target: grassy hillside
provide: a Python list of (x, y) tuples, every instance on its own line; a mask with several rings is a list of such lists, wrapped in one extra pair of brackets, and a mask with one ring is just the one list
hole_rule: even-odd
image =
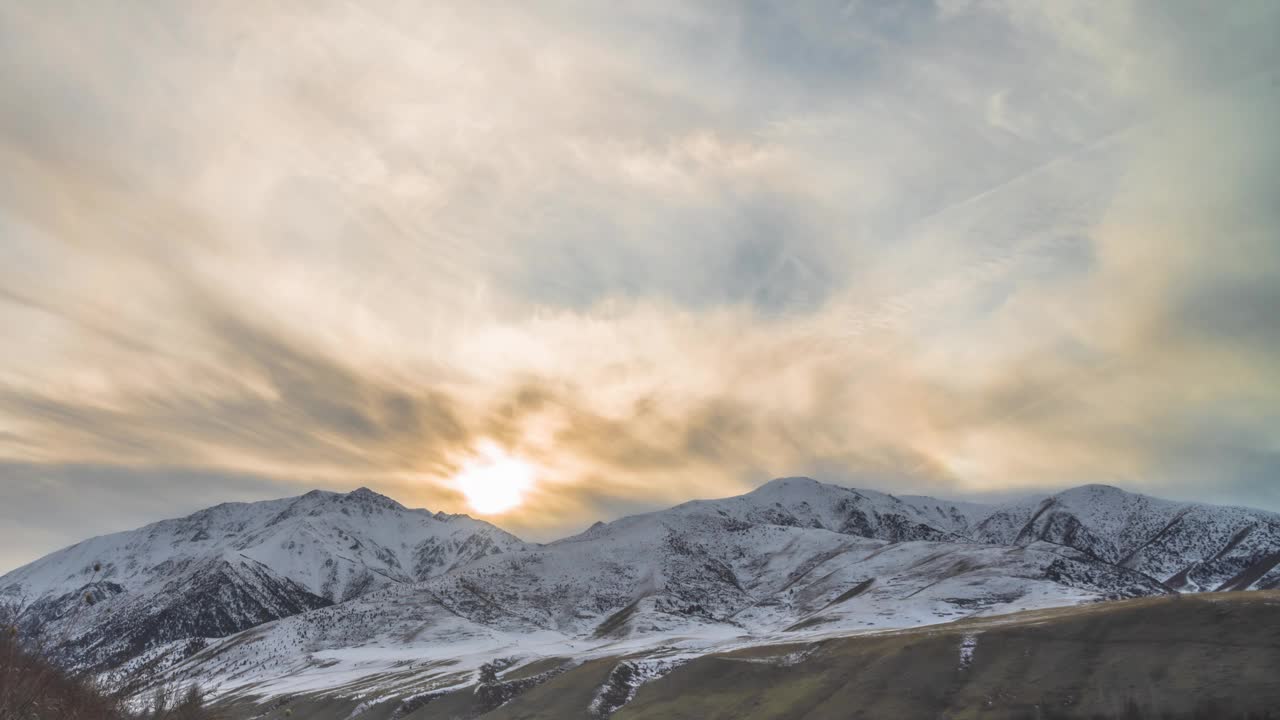
[[(827, 719), (908, 717), (986, 718), (1263, 717), (1280, 709), (1280, 594), (1262, 593), (1148, 599), (1053, 613), (1031, 613), (996, 621), (958, 623), (932, 630), (828, 641), (811, 648), (778, 648), (699, 659), (641, 688), (634, 700), (613, 717), (617, 720), (680, 719)], [(792, 665), (761, 661), (799, 650), (810, 653)], [(538, 714), (513, 712), (505, 717), (541, 718)]]
[[(896, 718), (980, 718), (990, 720), (1079, 718), (1129, 720), (1148, 718), (1227, 720), (1234, 718), (1280, 719), (1280, 591), (1141, 599), (959, 622), (913, 630), (762, 647), (701, 657), (641, 686), (632, 700), (611, 716), (615, 720), (834, 720)], [(495, 699), (468, 689), (402, 704), (398, 699), (366, 707), (357, 720), (434, 720), (451, 718), (493, 720), (561, 720), (594, 718), (587, 708), (622, 658), (595, 660), (546, 674), (532, 687), (514, 687), (521, 679), (544, 673), (562, 662), (543, 660), (502, 674), (513, 694)], [(359, 702), (315, 695), (273, 700), (274, 708), (240, 706), (235, 716), (271, 719), (289, 717), (346, 720)]]

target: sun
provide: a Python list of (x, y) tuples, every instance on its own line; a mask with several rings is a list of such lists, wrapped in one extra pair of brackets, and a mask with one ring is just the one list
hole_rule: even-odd
[(536, 473), (532, 464), (510, 455), (496, 445), (487, 443), (479, 449), (476, 457), (466, 462), (453, 479), (454, 485), (463, 493), (474, 512), (486, 515), (502, 513), (514, 509), (523, 503), (525, 494), (533, 485)]

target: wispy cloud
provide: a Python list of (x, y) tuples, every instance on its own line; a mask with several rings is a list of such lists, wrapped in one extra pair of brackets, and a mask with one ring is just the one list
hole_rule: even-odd
[(116, 2), (10, 4), (0, 16), (0, 330), (9, 341), (0, 368), (0, 456), (23, 471), (0, 485), (0, 498), (66, 498), (69, 484), (33, 485), (40, 473), (116, 488), (123, 499), (150, 492), (129, 474), (256, 497), (270, 489), (370, 485), (436, 509), (466, 510), (449, 477), (485, 442), (497, 442), (541, 469), (528, 503), (501, 523), (545, 538), (607, 515), (746, 488), (772, 475), (812, 472), (832, 480), (948, 493), (1105, 480), (1201, 499), (1276, 505), (1280, 343), (1272, 317), (1280, 281), (1275, 190), (1280, 188), (1278, 10), (1265, 0), (1212, 9), (1199, 3), (842, 2), (770, 7), (675, 3), (428, 6), (390, 2), (122, 8)]

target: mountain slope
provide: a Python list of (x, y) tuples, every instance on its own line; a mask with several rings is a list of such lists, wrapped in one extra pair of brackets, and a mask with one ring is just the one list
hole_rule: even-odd
[(471, 684), (481, 664), (503, 658), (520, 663), (559, 657), (581, 662), (602, 656), (673, 651), (691, 658), (720, 648), (934, 624), (1025, 609), (1050, 608), (1113, 598), (1160, 594), (1165, 589), (1138, 573), (1102, 564), (1078, 551), (1044, 543), (1014, 548), (922, 541), (896, 543), (847, 537), (819, 529), (770, 526), (741, 531), (731, 540), (692, 530), (673, 545), (670, 535), (654, 535), (632, 525), (627, 532), (482, 559), (475, 564), (417, 585), (388, 587), (355, 600), (266, 624), (212, 643), (190, 658), (173, 658), (167, 681), (178, 685), (195, 680), (221, 695), (276, 697), (315, 690), (377, 698), (415, 688), (423, 692)]
[(597, 525), (580, 535), (514, 556), (496, 554), (425, 583), (425, 587), (456, 613), (482, 623), (502, 623), (515, 618), (557, 632), (615, 637), (689, 631), (691, 626), (720, 626), (723, 632), (775, 632), (838, 605), (820, 621), (861, 627), (928, 622), (1009, 606), (1034, 596), (1057, 602), (1157, 594), (1168, 590), (1145, 575), (1048, 542), (993, 548), (941, 528), (929, 513), (891, 496), (792, 478), (772, 482), (741, 497), (687, 503), (662, 511)]

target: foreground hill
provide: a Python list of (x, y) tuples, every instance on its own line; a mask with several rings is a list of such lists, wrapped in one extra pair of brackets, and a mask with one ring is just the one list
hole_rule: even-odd
[(938, 717), (1013, 720), (1085, 718), (1092, 720), (1220, 720), (1276, 718), (1280, 695), (1274, 669), (1280, 666), (1280, 591), (1147, 598), (996, 616), (905, 630), (798, 642), (757, 644), (691, 657), (671, 648), (580, 658), (551, 658), (501, 665), (485, 682), (425, 692), (406, 686), (400, 695), (373, 700), (356, 692), (300, 690), (262, 703), (255, 697), (224, 698), (220, 708), (236, 718), (308, 717), (317, 720), (567, 720), (611, 717), (617, 720), (816, 720)]
[[(912, 717), (1054, 718), (1139, 717), (1259, 717), (1280, 707), (1280, 685), (1274, 674), (1280, 663), (1280, 594), (1273, 592), (1231, 596), (1148, 599), (961, 622), (927, 629), (798, 645), (762, 647), (698, 658), (641, 687), (632, 700), (613, 716), (619, 720), (736, 718), (741, 720)], [(533, 695), (491, 714), (490, 718), (555, 718), (590, 717), (561, 707), (549, 712), (538, 708), (550, 694), (563, 695), (575, 678), (565, 675), (563, 689), (547, 685), (541, 698)]]

